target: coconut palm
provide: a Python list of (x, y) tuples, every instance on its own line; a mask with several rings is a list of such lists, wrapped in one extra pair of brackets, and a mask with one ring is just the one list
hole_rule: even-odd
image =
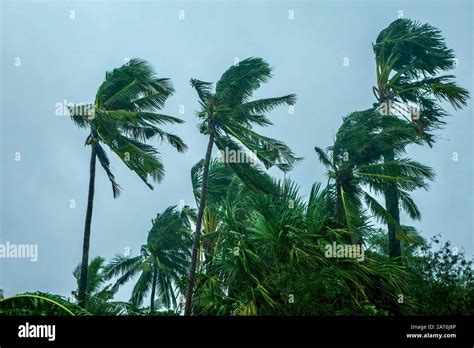
[[(462, 108), (466, 103), (469, 96), (468, 91), (455, 83), (453, 75), (441, 75), (441, 73), (455, 68), (456, 61), (453, 51), (447, 47), (440, 30), (428, 24), (424, 24), (408, 19), (402, 18), (393, 22), (379, 34), (373, 48), (375, 55), (377, 79), (377, 85), (373, 88), (377, 101), (376, 105), (380, 107), (383, 115), (400, 117), (415, 128), (420, 136), (431, 147), (435, 140), (433, 132), (444, 125), (444, 117), (448, 114), (441, 103), (446, 101), (456, 109)], [(400, 196), (396, 187), (393, 185), (384, 191), (387, 212), (395, 219), (394, 223), (388, 223), (389, 247), (389, 253), (392, 258), (401, 256), (400, 242), (396, 237), (396, 226), (395, 222), (399, 222), (399, 202)], [(392, 149), (387, 149), (384, 155), (386, 163), (394, 160), (396, 155)]]
[(251, 188), (268, 192), (272, 190), (273, 185), (270, 179), (261, 172), (255, 164), (260, 162), (267, 168), (275, 166), (284, 171), (290, 170), (298, 159), (294, 155), (290, 148), (280, 141), (259, 134), (253, 130), (255, 125), (264, 127), (273, 124), (264, 114), (281, 105), (293, 105), (297, 97), (293, 94), (280, 97), (268, 98), (250, 101), (253, 94), (260, 86), (271, 78), (271, 68), (266, 62), (259, 58), (248, 58), (231, 67), (225, 72), (217, 83), (214, 92), (212, 83), (191, 79), (191, 86), (196, 89), (200, 101), (201, 111), (197, 113), (201, 121), (199, 128), (201, 133), (208, 136), (208, 143), (203, 165), (201, 194), (199, 203), (186, 299), (185, 316), (190, 314), (195, 281), (195, 276), (202, 223), (205, 208), (208, 185), (208, 174), (212, 151), (214, 144), (220, 151), (237, 153), (244, 160), (226, 162), (243, 182)]
[(165, 124), (183, 123), (181, 119), (157, 113), (163, 107), (167, 98), (173, 94), (174, 90), (169, 79), (157, 77), (151, 65), (142, 59), (133, 59), (121, 67), (106, 73), (105, 80), (98, 89), (94, 103), (73, 105), (68, 108), (72, 119), (77, 126), (85, 129), (89, 132), (85, 144), (91, 146), (89, 190), (84, 232), (82, 259), (78, 298), (81, 306), (85, 306), (85, 295), (87, 280), (87, 269), (95, 184), (96, 160), (97, 158), (111, 181), (114, 198), (118, 197), (121, 190), (110, 168), (110, 162), (103, 145), (105, 145), (121, 159), (126, 166), (140, 177), (148, 187), (153, 188), (148, 179), (160, 182), (164, 175), (164, 167), (159, 155), (159, 151), (151, 145), (146, 142), (155, 137), (168, 142), (180, 152), (184, 152), (188, 148), (178, 136), (164, 131), (159, 126)]
[[(398, 238), (406, 235), (403, 228), (399, 224), (376, 199), (373, 193), (380, 194), (393, 185), (397, 188), (403, 209), (414, 219), (421, 219), (421, 213), (410, 195), (411, 191), (420, 188), (428, 189), (427, 180), (431, 180), (435, 177), (432, 169), (407, 158), (401, 157), (404, 153), (405, 146), (410, 143), (420, 143), (416, 133), (413, 128), (397, 118), (381, 118), (374, 108), (360, 112), (355, 112), (344, 118), (343, 122), (336, 135), (334, 145), (325, 150), (315, 146), (316, 152), (321, 162), (328, 170), (330, 188), (334, 201), (334, 218), (337, 226), (347, 227), (352, 234), (352, 241), (361, 242), (362, 236), (359, 229), (364, 227), (364, 202), (375, 218), (384, 223), (390, 223), (395, 227)], [(396, 152), (399, 157), (389, 162), (382, 159), (388, 148)]]
[[(116, 291), (111, 288), (112, 284), (106, 284), (107, 279), (104, 273), (105, 262), (105, 258), (98, 256), (91, 260), (88, 267), (88, 272), (86, 292), (86, 305), (84, 308), (86, 312), (95, 315), (124, 315), (129, 304), (118, 301), (112, 301)], [(79, 263), (73, 271), (73, 275), (79, 285), (81, 269), (81, 264)], [(77, 289), (71, 293), (77, 302), (78, 294), (78, 289)]]
[(172, 205), (152, 220), (152, 227), (148, 234), (147, 243), (141, 247), (140, 255), (136, 256), (119, 254), (114, 257), (108, 265), (104, 268), (104, 272), (108, 278), (119, 277), (112, 288), (114, 292), (121, 286), (139, 274), (140, 275), (134, 287), (130, 301), (135, 306), (140, 306), (146, 295), (151, 292), (150, 297), (150, 313), (155, 312), (156, 296), (165, 307), (177, 306), (176, 293), (176, 284), (188, 271), (191, 242), (191, 235), (187, 218)]
[[(105, 259), (99, 256), (92, 259), (88, 267), (88, 281), (86, 289), (86, 298), (89, 298), (90, 296), (94, 296), (99, 293), (104, 293), (109, 289), (105, 285), (106, 280), (103, 273), (103, 269), (105, 264)], [(80, 262), (73, 271), (73, 275), (79, 286), (81, 267)], [(77, 289), (71, 293), (77, 299), (78, 297), (78, 289)], [(110, 294), (113, 295), (113, 293)]]
[[(213, 256), (213, 252), (218, 234), (219, 226), (221, 222), (220, 216), (222, 212), (222, 202), (228, 194), (229, 188), (234, 187), (236, 183), (241, 183), (241, 181), (235, 174), (232, 169), (219, 159), (215, 158), (209, 162), (208, 189), (206, 199), (206, 205), (203, 216), (199, 250), (199, 262), (205, 259), (205, 264), (209, 264)], [(199, 206), (202, 187), (203, 175), (202, 177), (204, 161), (202, 159), (191, 168), (191, 181), (196, 205)]]

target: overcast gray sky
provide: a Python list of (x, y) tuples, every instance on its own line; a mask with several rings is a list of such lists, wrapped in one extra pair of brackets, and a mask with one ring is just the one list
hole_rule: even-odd
[[(90, 255), (109, 258), (128, 247), (136, 254), (145, 240), (153, 217), (168, 206), (178, 204), (180, 199), (192, 205), (190, 169), (205, 153), (206, 139), (197, 132), (195, 112), (198, 108), (197, 96), (188, 83), (191, 77), (215, 82), (235, 60), (251, 56), (262, 57), (274, 67), (274, 78), (260, 89), (256, 97), (275, 96), (296, 92), (298, 99), (293, 115), (285, 108), (279, 108), (270, 114), (275, 125), (265, 130), (266, 134), (284, 141), (300, 156), (305, 158), (290, 175), (307, 195), (314, 181), (326, 182), (325, 169), (319, 164), (312, 148), (330, 145), (343, 116), (353, 111), (369, 108), (375, 100), (371, 90), (376, 76), (371, 45), (380, 31), (400, 15), (431, 24), (441, 29), (449, 47), (454, 49), (460, 63), (454, 72), (459, 83), (473, 92), (473, 6), (470, 0), (430, 1), (375, 1), (163, 1), (149, 2), (129, 1), (113, 2), (1, 1), (1, 218), (0, 243), (39, 244), (38, 262), (21, 259), (0, 259), (0, 286), (7, 296), (22, 292), (41, 290), (68, 296), (76, 285), (71, 272), (81, 259), (82, 241), (88, 184), (90, 148), (83, 146), (87, 132), (76, 127), (69, 118), (55, 115), (56, 104), (64, 101), (77, 103), (93, 101), (98, 87), (104, 79), (105, 72), (123, 64), (126, 58), (140, 57), (150, 61), (160, 76), (172, 78), (177, 93), (167, 101), (164, 112), (185, 119), (187, 124), (169, 128), (184, 138), (190, 148), (185, 155), (178, 154), (164, 143), (160, 148), (167, 173), (163, 183), (151, 191), (113, 155), (112, 164), (117, 179), (124, 190), (119, 199), (113, 200), (110, 184), (99, 166), (97, 175)], [(464, 247), (471, 257), (473, 253), (473, 176), (472, 105), (471, 101), (468, 107), (452, 114), (433, 149), (426, 147), (410, 148), (409, 156), (435, 168), (437, 176), (429, 191), (416, 192), (414, 196), (423, 214), (422, 221), (413, 223), (426, 238), (440, 233), (460, 249)], [(119, 298), (128, 299), (130, 287), (119, 292)], [(458, 153), (459, 161), (453, 161), (453, 151)], [(184, 114), (179, 114), (179, 105), (184, 105)], [(75, 200), (76, 208), (70, 208), (70, 200)], [(22, 160), (14, 160), (19, 151)]]

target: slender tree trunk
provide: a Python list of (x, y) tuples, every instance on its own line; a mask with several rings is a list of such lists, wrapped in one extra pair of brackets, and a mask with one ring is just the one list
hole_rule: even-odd
[[(399, 198), (397, 185), (393, 184), (389, 189), (385, 190), (384, 194), (385, 198), (385, 204), (387, 212), (393, 217), (398, 224), (400, 223)], [(387, 223), (389, 244), (389, 258), (401, 258), (401, 247), (400, 240), (396, 238), (396, 225), (391, 223)], [(389, 149), (384, 154), (384, 163), (390, 162), (395, 159), (395, 154), (393, 149)], [(392, 117), (390, 107), (390, 101), (384, 97), (378, 99), (381, 100), (380, 103), (387, 103), (387, 112), (381, 117)], [(381, 95), (384, 95), (383, 89), (380, 86), (379, 88)]]
[(340, 192), (341, 188), (338, 182), (337, 181), (335, 185), (336, 189), (336, 197), (335, 216), (335, 221), (337, 225), (339, 225), (341, 221), (340, 221), (342, 201), (341, 190)]
[(156, 265), (155, 266), (154, 264), (153, 269), (152, 287), (151, 292), (150, 313), (153, 313), (155, 308), (154, 304), (155, 300), (155, 294), (157, 279), (157, 275), (158, 273)]
[(191, 314), (192, 297), (194, 292), (195, 274), (196, 270), (199, 247), (201, 228), (202, 224), (202, 220), (206, 202), (207, 191), (208, 185), (208, 178), (209, 168), (213, 145), (214, 141), (214, 137), (212, 133), (210, 135), (204, 162), (203, 167), (203, 175), (202, 182), (201, 195), (197, 219), (192, 254), (188, 284), (186, 296), (186, 300), (184, 314), (186, 316)]
[(85, 309), (86, 301), (87, 275), (88, 268), (89, 248), (93, 207), (94, 191), (95, 184), (96, 152), (96, 148), (93, 144), (91, 147), (90, 170), (89, 190), (84, 232), (83, 243), (83, 249), (81, 267), (80, 277), (79, 281), (78, 300), (78, 304)]
[[(396, 186), (394, 183), (391, 187), (384, 192), (385, 198), (385, 203), (387, 212), (395, 219), (398, 224), (400, 223), (400, 216), (398, 191)], [(401, 247), (400, 240), (396, 238), (396, 225), (389, 223), (387, 225), (388, 229), (389, 245), (389, 258), (399, 258), (401, 255)], [(384, 153), (384, 161), (385, 163), (393, 161), (395, 157), (393, 149)]]

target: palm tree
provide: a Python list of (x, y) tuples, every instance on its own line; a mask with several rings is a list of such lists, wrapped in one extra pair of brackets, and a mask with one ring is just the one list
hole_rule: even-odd
[[(115, 289), (111, 289), (111, 284), (106, 284), (107, 280), (104, 273), (105, 261), (103, 257), (98, 256), (92, 259), (88, 267), (88, 272), (86, 292), (86, 305), (83, 310), (93, 315), (121, 315), (126, 312), (127, 304), (122, 302), (115, 301), (111, 301), (116, 293)], [(73, 271), (73, 275), (79, 285), (81, 269), (81, 264), (79, 263)], [(78, 289), (72, 292), (73, 297), (77, 300), (78, 296)]]
[[(99, 293), (103, 293), (108, 290), (107, 286), (104, 287), (106, 280), (103, 273), (103, 269), (105, 264), (105, 259), (99, 256), (92, 259), (88, 266), (88, 281), (86, 289), (86, 298), (89, 298), (90, 296), (94, 296)], [(81, 269), (81, 264), (79, 263), (73, 271), (73, 275), (79, 285)], [(76, 290), (72, 292), (73, 297), (77, 299), (79, 292), (77, 288)]]
[[(415, 128), (422, 139), (431, 147), (435, 140), (433, 131), (441, 128), (445, 123), (443, 119), (448, 114), (440, 103), (446, 101), (450, 103), (455, 109), (459, 109), (466, 105), (469, 95), (468, 91), (454, 83), (454, 75), (440, 75), (440, 73), (455, 68), (456, 61), (453, 51), (447, 47), (439, 29), (428, 24), (424, 24), (408, 19), (402, 18), (393, 22), (379, 34), (373, 48), (375, 55), (377, 79), (377, 86), (373, 88), (374, 93), (383, 115), (400, 117)], [(396, 237), (396, 222), (400, 222), (399, 203), (400, 196), (396, 187), (393, 185), (384, 191), (387, 212), (395, 219), (394, 223), (388, 223), (389, 247), (390, 257), (395, 258), (401, 255), (400, 241)], [(384, 155), (385, 162), (390, 162), (394, 160), (396, 155), (392, 149), (387, 149)]]
[(404, 229), (400, 225), (378, 202), (371, 191), (377, 194), (385, 192), (392, 185), (397, 188), (402, 206), (412, 219), (420, 219), (421, 215), (415, 203), (409, 193), (415, 189), (428, 187), (426, 180), (432, 180), (434, 176), (433, 169), (406, 158), (397, 158), (390, 161), (381, 162), (383, 155), (388, 149), (392, 149), (400, 157), (403, 153), (407, 144), (420, 142), (413, 127), (396, 118), (381, 118), (374, 108), (360, 112), (355, 112), (344, 118), (343, 123), (337, 132), (334, 144), (325, 151), (318, 147), (314, 148), (322, 164), (329, 170), (328, 174), (331, 192), (334, 200), (334, 214), (336, 225), (347, 227), (352, 234), (353, 241), (360, 242), (362, 237), (359, 231), (359, 227), (364, 228), (363, 202), (367, 205), (375, 218), (384, 223), (393, 225), (399, 238), (405, 235)]
[(154, 313), (157, 296), (166, 307), (177, 306), (175, 284), (186, 275), (189, 265), (191, 238), (189, 223), (184, 215), (171, 206), (152, 220), (152, 227), (148, 234), (147, 243), (141, 247), (140, 255), (136, 256), (117, 254), (105, 268), (104, 272), (108, 278), (119, 276), (112, 289), (114, 291), (140, 273), (139, 277), (133, 290), (130, 302), (136, 306), (140, 306), (146, 296), (151, 290), (150, 303), (150, 313)]
[[(206, 205), (203, 216), (199, 250), (199, 262), (201, 262), (201, 258), (205, 260), (203, 267), (209, 265), (212, 260), (215, 246), (218, 237), (218, 232), (221, 218), (219, 218), (222, 212), (222, 201), (228, 194), (230, 188), (242, 182), (235, 174), (232, 169), (219, 159), (215, 158), (209, 162), (208, 187), (206, 198)], [(204, 161), (202, 159), (191, 168), (191, 180), (196, 206), (199, 206), (202, 188), (203, 176), (203, 169)], [(194, 217), (193, 222), (197, 219)]]
[(190, 314), (195, 281), (195, 276), (203, 215), (206, 204), (206, 198), (208, 187), (208, 175), (213, 145), (215, 144), (220, 151), (227, 152), (232, 151), (242, 156), (244, 160), (237, 163), (230, 161), (226, 162), (233, 170), (249, 187), (259, 190), (269, 191), (273, 184), (253, 163), (253, 159), (248, 152), (252, 152), (256, 156), (255, 160), (263, 163), (267, 169), (275, 165), (283, 171), (289, 171), (298, 159), (294, 155), (290, 148), (280, 141), (261, 135), (253, 130), (254, 125), (267, 126), (273, 123), (263, 114), (281, 105), (293, 105), (296, 100), (296, 95), (292, 94), (280, 97), (268, 98), (250, 101), (254, 91), (271, 78), (271, 68), (262, 58), (248, 58), (229, 68), (218, 81), (214, 93), (212, 83), (191, 79), (191, 86), (196, 89), (202, 110), (197, 114), (201, 120), (199, 128), (201, 133), (209, 137), (203, 165), (202, 180), (202, 185), (195, 232), (185, 307), (185, 316)]
[(112, 185), (114, 198), (119, 196), (121, 189), (110, 169), (110, 162), (102, 145), (107, 145), (125, 164), (129, 169), (133, 171), (153, 190), (153, 186), (148, 182), (148, 176), (157, 182), (161, 181), (164, 175), (164, 167), (159, 156), (158, 150), (145, 142), (155, 137), (168, 142), (180, 152), (184, 152), (188, 148), (178, 136), (164, 131), (157, 126), (164, 124), (183, 123), (181, 119), (157, 113), (163, 107), (167, 98), (173, 94), (174, 90), (169, 79), (157, 77), (153, 69), (146, 61), (139, 59), (133, 59), (121, 67), (106, 73), (105, 80), (98, 89), (94, 103), (74, 105), (69, 107), (71, 118), (78, 127), (87, 129), (89, 133), (85, 144), (91, 146), (89, 190), (85, 223), (81, 269), (78, 298), (80, 306), (85, 306), (85, 295), (87, 280), (87, 269), (94, 195), (96, 159), (98, 158)]

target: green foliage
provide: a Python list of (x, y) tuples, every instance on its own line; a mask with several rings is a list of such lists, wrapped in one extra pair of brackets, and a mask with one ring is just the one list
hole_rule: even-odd
[(289, 147), (282, 142), (259, 134), (253, 129), (255, 125), (260, 126), (267, 126), (272, 124), (264, 114), (281, 105), (293, 105), (296, 101), (296, 95), (292, 94), (284, 96), (249, 101), (253, 94), (260, 86), (271, 78), (271, 68), (262, 58), (248, 58), (227, 69), (218, 81), (214, 92), (212, 83), (191, 79), (191, 86), (197, 91), (202, 109), (197, 113), (201, 121), (199, 128), (202, 134), (213, 134), (215, 144), (220, 151), (235, 151), (242, 154), (245, 159), (239, 163), (227, 163), (239, 178), (250, 188), (267, 192), (271, 191), (272, 183), (269, 179), (249, 155), (251, 151), (256, 157), (258, 162), (268, 169), (274, 165), (284, 171), (290, 170), (299, 159), (294, 154)]
[(61, 296), (47, 293), (37, 292), (28, 292), (26, 293), (20, 294), (4, 299), (0, 299), (0, 315), (13, 316), (65, 316), (88, 315), (89, 313), (75, 304), (70, 302), (65, 298)]
[[(186, 205), (180, 212), (173, 206), (158, 214), (138, 255), (118, 254), (107, 263), (103, 257), (96, 257), (88, 264), (85, 309), (76, 306), (77, 290), (72, 292), (73, 299), (45, 293), (27, 293), (0, 300), (0, 315), (177, 315), (181, 309), (177, 298), (189, 289), (194, 291), (193, 314), (203, 315), (473, 315), (474, 311), (473, 261), (468, 261), (463, 250), (454, 249), (449, 242), (437, 249), (438, 235), (428, 243), (412, 226), (400, 225), (398, 216), (400, 208), (412, 219), (421, 220), (421, 213), (411, 194), (415, 189), (427, 189), (435, 176), (433, 169), (406, 156), (406, 147), (411, 144), (434, 143), (434, 131), (442, 127), (448, 114), (441, 104), (448, 101), (455, 109), (464, 107), (469, 97), (468, 91), (456, 84), (452, 75), (439, 75), (454, 68), (455, 57), (437, 28), (407, 19), (398, 19), (381, 32), (373, 46), (377, 70), (376, 103), (372, 108), (347, 115), (335, 135), (334, 144), (326, 148), (315, 147), (315, 151), (328, 176), (327, 186), (315, 182), (306, 198), (301, 194), (298, 185), (289, 179), (277, 182), (265, 171), (274, 166), (287, 173), (300, 160), (284, 142), (257, 133), (254, 128), (273, 125), (267, 114), (278, 107), (296, 103), (295, 94), (252, 100), (253, 93), (272, 78), (272, 68), (262, 58), (248, 58), (229, 68), (216, 84), (192, 79), (191, 84), (199, 98), (199, 131), (209, 137), (208, 156), (194, 165), (191, 171), (191, 183), (198, 211)], [(73, 123), (90, 131), (85, 143), (92, 146), (112, 185), (115, 198), (122, 191), (111, 170), (104, 143), (151, 188), (150, 179), (160, 182), (165, 174), (158, 150), (147, 142), (154, 138), (167, 142), (183, 153), (187, 147), (179, 137), (162, 129), (161, 125), (183, 123), (181, 119), (159, 113), (174, 90), (168, 78), (158, 78), (150, 65), (141, 59), (132, 59), (129, 63), (106, 74), (93, 103), (69, 107)], [(339, 245), (356, 244), (364, 248), (363, 259), (327, 256), (326, 248), (334, 243)], [(192, 242), (191, 230), (202, 216), (202, 232), (197, 228), (195, 238), (198, 249), (196, 283), (188, 282)], [(245, 155), (240, 163), (227, 163), (210, 158), (213, 144), (222, 152), (234, 151)], [(135, 283), (129, 302), (114, 301), (114, 296), (121, 286), (133, 279)], [(400, 262), (392, 260), (394, 234), (388, 235), (377, 223), (388, 225), (402, 244)], [(394, 103), (387, 115), (398, 117), (382, 117), (379, 110), (387, 102)], [(208, 166), (207, 192), (203, 192), (203, 176)], [(417, 108), (420, 118), (415, 118), (406, 105)], [(80, 264), (73, 272), (75, 279), (80, 279)], [(386, 198), (386, 207), (378, 200), (383, 194)], [(149, 295), (150, 306), (142, 305)], [(205, 193), (207, 201), (201, 205)]]
[(454, 75), (437, 75), (443, 72), (453, 69), (455, 65), (455, 56), (453, 50), (448, 48), (440, 30), (428, 24), (423, 24), (403, 17), (393, 22), (379, 34), (373, 47), (375, 55), (377, 68), (377, 85), (374, 90), (378, 102), (383, 103), (389, 100), (395, 103), (394, 107), (403, 108), (402, 103), (413, 103), (419, 110), (419, 119), (406, 119), (406, 121), (414, 127), (420, 135), (430, 146), (435, 141), (433, 131), (445, 125), (444, 117), (449, 115), (441, 105), (442, 101), (447, 101), (455, 108), (461, 108), (466, 105), (469, 95), (468, 91), (454, 83)]
[(130, 303), (138, 308), (149, 293), (156, 293), (157, 299), (152, 296), (150, 308), (151, 312), (155, 303), (166, 308), (177, 308), (177, 293), (175, 283), (185, 276), (188, 269), (188, 260), (190, 255), (191, 237), (189, 226), (188, 216), (176, 210), (175, 206), (167, 208), (163, 213), (159, 213), (156, 218), (152, 220), (152, 227), (148, 234), (147, 243), (141, 247), (140, 255), (136, 256), (117, 254), (104, 268), (104, 273), (107, 279), (118, 277), (111, 289), (114, 293), (124, 284), (138, 276), (137, 280), (130, 299)]
[(407, 263), (410, 273), (410, 296), (417, 300), (417, 305), (414, 311), (410, 314), (435, 315), (474, 315), (474, 293), (473, 260), (467, 260), (464, 251), (453, 247), (451, 242), (447, 241), (440, 248), (434, 249), (432, 246), (439, 243), (439, 235), (432, 238), (430, 243), (424, 243), (415, 250), (414, 253), (407, 258)]
[[(382, 223), (391, 223), (395, 225), (399, 238), (407, 238), (405, 230), (378, 201), (374, 194), (381, 194), (393, 187), (397, 188), (401, 202), (401, 207), (414, 219), (420, 219), (421, 215), (415, 203), (410, 196), (410, 192), (419, 188), (428, 189), (427, 180), (434, 180), (434, 173), (431, 168), (410, 159), (401, 157), (404, 153), (406, 144), (418, 142), (416, 133), (413, 128), (397, 118), (391, 117), (381, 117), (373, 108), (360, 112), (355, 112), (344, 118), (343, 123), (337, 132), (334, 144), (325, 150), (314, 147), (321, 163), (328, 169), (329, 185), (334, 202), (334, 215), (337, 225), (348, 228), (353, 236), (352, 240), (360, 240), (363, 231), (366, 227), (365, 208), (369, 210), (373, 218)], [(384, 154), (389, 149), (397, 152), (399, 156), (391, 161), (384, 161)]]
[[(89, 264), (87, 274), (88, 274), (86, 290), (86, 302), (85, 311), (93, 315), (111, 316), (120, 315), (127, 313), (126, 304), (122, 303), (123, 302), (112, 301), (116, 293), (117, 289), (112, 288), (112, 285), (106, 284), (107, 278), (105, 272), (105, 259), (102, 257), (94, 257)], [(79, 263), (74, 270), (73, 275), (79, 285), (81, 266)], [(78, 289), (71, 293), (76, 301), (78, 300)]]
[(218, 237), (212, 250), (206, 250), (206, 255), (210, 259), (208, 267), (199, 274), (194, 306), (195, 312), (199, 314), (239, 315), (266, 314), (328, 315), (343, 314), (380, 314), (397, 308), (394, 295), (406, 289), (406, 275), (402, 267), (388, 260), (365, 259), (363, 263), (352, 259), (328, 259), (324, 253), (324, 246), (333, 242), (342, 243), (347, 242), (348, 231), (344, 229), (334, 229), (330, 227), (332, 222), (332, 203), (329, 189), (321, 190), (319, 185), (315, 185), (307, 202), (299, 195), (297, 186), (289, 180), (277, 184), (278, 195), (267, 195), (260, 193), (241, 195), (234, 199), (223, 198), (220, 213), (222, 220), (216, 233)]
[(134, 58), (121, 67), (106, 73), (105, 80), (98, 89), (94, 104), (76, 105), (69, 107), (70, 117), (78, 127), (89, 129), (90, 133), (85, 144), (97, 147), (97, 155), (112, 184), (114, 198), (120, 194), (120, 186), (116, 183), (115, 178), (110, 169), (110, 162), (101, 144), (107, 145), (123, 162), (129, 169), (133, 171), (151, 188), (148, 178), (160, 183), (164, 175), (164, 167), (159, 155), (159, 150), (146, 142), (154, 138), (167, 142), (176, 148), (178, 152), (183, 152), (188, 148), (179, 137), (160, 128), (161, 125), (183, 123), (181, 119), (159, 113), (166, 100), (175, 92), (169, 79), (158, 77), (149, 63), (141, 59)]

